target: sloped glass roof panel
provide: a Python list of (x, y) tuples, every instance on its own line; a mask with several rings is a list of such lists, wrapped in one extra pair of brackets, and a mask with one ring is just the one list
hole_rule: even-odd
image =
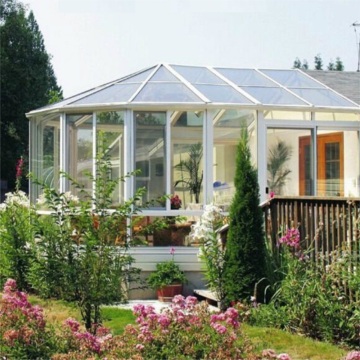
[(164, 83), (148, 82), (135, 98), (132, 102), (167, 102), (182, 103), (191, 102), (200, 103), (198, 102), (204, 103), (198, 96), (194, 94), (191, 90), (181, 83)]
[(226, 84), (222, 79), (217, 76), (205, 67), (194, 67), (188, 66), (172, 65), (172, 68), (176, 71), (188, 81), (193, 84), (215, 84), (219, 85), (222, 84)]
[(254, 103), (237, 91), (229, 85), (211, 85), (197, 84), (199, 85), (194, 85), (197, 89), (207, 97), (211, 102), (228, 103), (253, 104)]
[(253, 69), (244, 69), (222, 68), (214, 68), (216, 70), (238, 86), (268, 86), (273, 87), (278, 85), (261, 74)]
[(263, 104), (282, 105), (308, 105), (303, 101), (287, 91), (282, 88), (256, 87), (240, 87), (245, 91), (253, 97)]
[(150, 79), (149, 81), (155, 81), (180, 82), (178, 78), (177, 78), (168, 70), (163, 66), (162, 65)]
[(120, 81), (120, 83), (140, 83), (146, 80), (151, 73), (153, 72), (155, 67), (153, 67), (149, 69), (135, 75), (131, 76), (128, 78), (124, 80)]
[(356, 107), (356, 105), (329, 89), (292, 89), (292, 91), (312, 104), (316, 106), (329, 106), (350, 107)]
[(81, 105), (90, 104), (109, 103), (128, 102), (131, 97), (135, 92), (139, 88), (140, 84), (114, 84), (104, 89), (92, 94), (72, 103), (73, 106), (74, 104)]
[(326, 88), (322, 84), (316, 81), (296, 70), (259, 70), (282, 85), (291, 88), (295, 87), (296, 88)]
[(255, 119), (255, 112), (252, 110), (244, 110), (230, 109), (225, 111), (223, 110), (219, 110), (223, 112), (220, 118), (216, 121), (215, 126), (216, 127), (222, 127), (239, 128), (240, 125), (244, 124), (248, 125), (254, 121)]

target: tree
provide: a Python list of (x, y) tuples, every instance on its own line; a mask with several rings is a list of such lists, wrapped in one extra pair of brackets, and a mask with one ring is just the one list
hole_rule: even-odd
[(331, 59), (327, 67), (327, 70), (331, 71), (335, 70), (335, 65), (332, 59)]
[(1, 47), (0, 60), (1, 82), (1, 110), (0, 135), (1, 159), (0, 178), (8, 181), (9, 190), (15, 188), (15, 170), (16, 160), (22, 156), (27, 157), (28, 149), (28, 122), (24, 114), (33, 109), (46, 105), (56, 93), (58, 99), (62, 97), (62, 91), (57, 82), (50, 60), (50, 56), (46, 51), (43, 38), (33, 13), (30, 11), (28, 15), (25, 6), (16, 0), (3, 0), (0, 9), (0, 39)]
[(307, 70), (308, 68), (308, 63), (306, 59), (303, 60), (303, 62), (302, 64), (300, 60), (298, 57), (294, 60), (293, 67), (295, 69), (302, 69)]
[(343, 64), (343, 63), (339, 57), (336, 58), (335, 66), (335, 70), (338, 71), (344, 71), (344, 67), (345, 68)]
[(263, 218), (261, 209), (259, 206), (259, 188), (256, 169), (251, 165), (251, 155), (248, 143), (248, 134), (245, 128), (242, 131), (241, 138), (238, 146), (236, 162), (236, 172), (234, 181), (236, 190), (230, 208), (230, 221), (225, 253), (225, 261), (224, 270), (226, 297), (228, 302), (239, 300), (248, 299), (253, 294), (255, 283), (265, 276), (265, 239), (263, 229)]
[(315, 71), (316, 70), (323, 70), (323, 62), (320, 54), (317, 54), (314, 58)]

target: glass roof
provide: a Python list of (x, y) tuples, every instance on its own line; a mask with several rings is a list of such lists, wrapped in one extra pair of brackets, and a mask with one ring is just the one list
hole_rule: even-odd
[(192, 104), (236, 104), (256, 107), (260, 105), (282, 107), (295, 106), (305, 108), (321, 107), (352, 108), (360, 108), (354, 102), (340, 95), (302, 71), (297, 69), (286, 70), (250, 69), (193, 66), (160, 64), (145, 69), (53, 104), (49, 105), (34, 112), (60, 108), (106, 104), (119, 104), (128, 106), (141, 103), (154, 105), (159, 104), (183, 103)]

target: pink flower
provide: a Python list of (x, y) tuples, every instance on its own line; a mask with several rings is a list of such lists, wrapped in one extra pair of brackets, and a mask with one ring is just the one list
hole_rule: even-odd
[(353, 351), (349, 352), (346, 356), (345, 360), (360, 360), (360, 351)]
[(22, 169), (23, 165), (24, 162), (22, 157), (19, 159), (18, 159), (16, 167), (16, 177), (17, 179), (21, 177), (22, 173)]
[(288, 354), (284, 353), (282, 353), (278, 355), (277, 358), (279, 360), (291, 360), (291, 358)]
[(135, 347), (136, 349), (141, 351), (142, 350), (144, 349), (144, 345), (140, 344), (137, 344)]
[(175, 250), (174, 247), (171, 247), (170, 251), (170, 255), (174, 255), (175, 254)]
[(177, 209), (181, 208), (182, 202), (178, 195), (173, 195), (170, 200), (171, 205), (171, 209)]
[(218, 323), (210, 325), (219, 333), (222, 334), (226, 333), (227, 330), (225, 326)]
[(67, 325), (70, 329), (73, 332), (77, 332), (79, 329), (80, 325), (76, 320), (72, 318), (69, 318), (65, 320), (65, 325)]
[(272, 190), (269, 195), (270, 195), (270, 199), (274, 198), (275, 194)]

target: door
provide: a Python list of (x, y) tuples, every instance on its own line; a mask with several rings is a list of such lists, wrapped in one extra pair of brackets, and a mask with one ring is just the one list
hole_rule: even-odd
[[(341, 132), (333, 133), (321, 134), (317, 136), (317, 196), (344, 196), (344, 166), (343, 133)], [(312, 182), (311, 149), (311, 137), (309, 136), (299, 138), (299, 173), (300, 195), (313, 195)]]

